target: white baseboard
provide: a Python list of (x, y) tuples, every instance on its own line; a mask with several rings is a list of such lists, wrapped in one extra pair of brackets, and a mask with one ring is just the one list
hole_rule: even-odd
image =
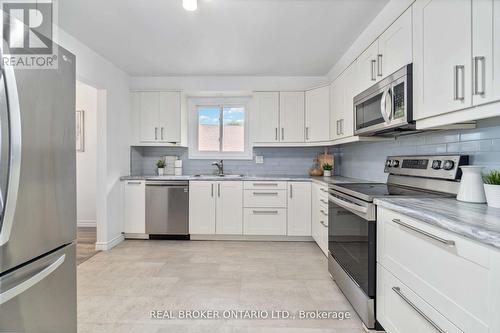
[(190, 237), (191, 240), (220, 240), (225, 241), (223, 240), (240, 241), (283, 241), (281, 242), (300, 241), (307, 242), (314, 241), (311, 236), (279, 236), (277, 235), (273, 236), (269, 235), (270, 236), (262, 235), (210, 235), (194, 234), (196, 235), (191, 234)]
[(124, 240), (124, 236), (125, 235), (121, 234), (120, 235), (111, 240), (107, 242), (96, 242), (95, 248), (99, 251), (106, 251), (111, 249), (120, 243)]
[(77, 220), (77, 227), (96, 227), (96, 221), (94, 220)]

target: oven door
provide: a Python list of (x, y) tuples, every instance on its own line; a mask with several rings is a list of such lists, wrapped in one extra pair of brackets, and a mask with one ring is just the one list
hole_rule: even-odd
[(367, 296), (371, 298), (375, 297), (375, 292), (376, 244), (375, 246), (376, 236), (375, 205), (351, 197), (342, 193), (332, 191), (329, 195), (329, 237), (328, 248), (331, 255), (342, 269)]

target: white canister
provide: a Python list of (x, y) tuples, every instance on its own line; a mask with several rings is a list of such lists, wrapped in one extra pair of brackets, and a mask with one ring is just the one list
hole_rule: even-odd
[(484, 188), (486, 196), (488, 206), (498, 208), (500, 208), (500, 185), (484, 184)]
[(175, 170), (174, 175), (177, 176), (181, 176), (182, 174), (182, 167), (178, 168), (180, 167), (175, 167)]
[(485, 203), (486, 201), (485, 193), (483, 183), (482, 175), (482, 171), (483, 167), (479, 166), (461, 166), (462, 172), (463, 172), (462, 176), (459, 190), (457, 196), (457, 200), (465, 202), (478, 203)]
[(164, 168), (159, 168), (157, 169), (158, 173), (159, 176), (163, 176), (164, 174)]

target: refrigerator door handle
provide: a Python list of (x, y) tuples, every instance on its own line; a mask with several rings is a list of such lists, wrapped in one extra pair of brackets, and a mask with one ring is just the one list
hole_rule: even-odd
[[(16, 297), (41, 281), (52, 273), (58, 268), (62, 265), (65, 260), (66, 255), (64, 254), (56, 260), (42, 270), (33, 275), (28, 278), (17, 284), (13, 287), (5, 291), (0, 293), (0, 305), (4, 304), (11, 299)], [(0, 278), (0, 285), (2, 285), (2, 278)]]
[(7, 107), (9, 116), (10, 152), (10, 164), (8, 180), (8, 187), (7, 192), (4, 198), (5, 205), (2, 223), (0, 225), (0, 247), (8, 242), (12, 228), (17, 200), (21, 165), (21, 121), (20, 108), (16, 81), (13, 67), (6, 64), (2, 70), (2, 81), (0, 84), (4, 83), (7, 105), (1, 107)]

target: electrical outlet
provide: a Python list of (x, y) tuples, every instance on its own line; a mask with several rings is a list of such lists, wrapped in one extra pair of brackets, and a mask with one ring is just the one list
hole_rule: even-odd
[(262, 156), (255, 156), (255, 163), (258, 164), (263, 164), (264, 162), (264, 157)]

